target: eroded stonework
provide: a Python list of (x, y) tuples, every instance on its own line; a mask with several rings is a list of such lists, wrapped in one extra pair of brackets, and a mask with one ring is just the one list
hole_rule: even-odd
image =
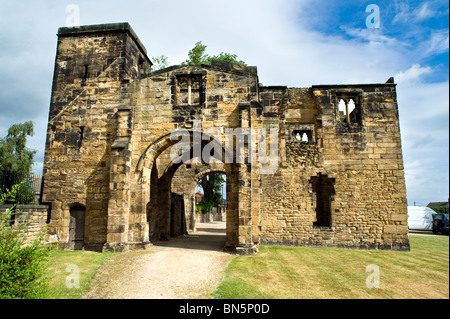
[[(227, 247), (243, 254), (255, 253), (259, 244), (271, 244), (409, 250), (406, 194), (395, 84), (392, 78), (383, 84), (321, 85), (306, 88), (269, 87), (259, 86), (257, 69), (214, 60), (210, 66), (174, 66), (151, 73), (151, 62), (143, 45), (127, 23), (59, 28), (44, 166), (44, 202), (51, 204), (49, 239), (61, 241), (63, 247), (110, 251), (120, 251), (145, 248), (153, 242), (184, 234), (195, 229), (195, 185), (204, 174), (225, 173), (227, 182)], [(183, 130), (194, 142), (184, 145), (191, 161), (175, 163), (171, 152), (179, 141), (171, 138), (175, 129)], [(195, 156), (195, 138), (201, 135), (199, 147), (203, 150), (213, 143), (212, 134), (203, 132), (213, 132), (219, 141), (215, 149), (222, 157), (222, 162), (209, 163)], [(238, 140), (228, 146), (223, 143), (227, 130), (237, 129), (253, 131), (248, 142), (241, 144), (243, 160), (237, 156)], [(265, 146), (271, 163), (250, 160), (251, 138), (258, 147)], [(261, 139), (262, 132), (267, 132), (267, 139)]]

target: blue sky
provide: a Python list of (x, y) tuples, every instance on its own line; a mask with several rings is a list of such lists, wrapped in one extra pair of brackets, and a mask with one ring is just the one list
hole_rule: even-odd
[[(426, 82), (433, 82), (448, 81), (448, 65), (449, 57), (448, 44), (449, 14), (448, 1), (399, 1), (385, 0), (383, 1), (354, 1), (346, 2), (342, 5), (336, 2), (324, 1), (317, 1), (310, 4), (305, 11), (312, 13), (321, 11), (321, 15), (317, 16), (310, 28), (325, 34), (334, 35), (350, 41), (358, 41), (367, 42), (376, 40), (387, 43), (391, 42), (396, 45), (398, 49), (412, 52), (410, 58), (421, 64), (432, 66), (437, 72), (425, 76)], [(370, 30), (366, 26), (366, 17), (372, 12), (366, 13), (367, 4), (376, 4), (379, 8), (380, 28)]]
[[(336, 41), (342, 41), (355, 48), (369, 49), (368, 54), (375, 60), (389, 57), (384, 65), (379, 65), (381, 69), (389, 70), (396, 79), (399, 105), (408, 199), (409, 204), (424, 205), (440, 197), (442, 202), (448, 199), (449, 151), (448, 83), (449, 79), (449, 1), (396, 1), (354, 1), (342, 3), (325, 1), (315, 1), (305, 7), (304, 14), (313, 17), (303, 24), (307, 28)], [(370, 4), (375, 4), (379, 7), (380, 19), (380, 29), (367, 29), (365, 20), (367, 16), (365, 9)]]
[[(65, 26), (71, 13), (66, 11), (69, 5), (78, 6), (80, 25), (129, 21), (147, 49), (150, 57), (165, 54), (172, 64), (178, 64), (187, 58), (187, 53), (198, 40), (208, 45), (207, 52), (212, 55), (223, 51), (233, 53), (250, 65), (257, 65), (260, 81), (265, 85), (287, 85), (291, 87), (306, 87), (316, 84), (371, 83), (383, 83), (391, 76), (396, 77), (408, 202), (424, 205), (431, 201), (446, 201), (449, 195), (449, 8), (448, 1), (438, 0), (420, 1), (382, 0), (378, 1), (268, 0), (207, 0), (137, 1), (101, 0), (95, 1), (59, 0), (36, 1), (25, 0), (4, 2), (0, 7), (0, 112), (0, 136), (4, 136), (9, 125), (32, 119), (35, 123), (35, 136), (29, 141), (29, 147), (38, 150), (35, 172), (41, 173), (45, 142), (45, 136), (56, 47), (56, 35), (58, 27)], [(380, 28), (368, 28), (366, 7), (372, 3), (379, 8)]]

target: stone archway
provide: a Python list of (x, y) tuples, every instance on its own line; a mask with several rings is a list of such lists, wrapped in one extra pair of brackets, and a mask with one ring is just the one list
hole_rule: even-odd
[[(180, 205), (184, 205), (184, 217), (186, 221), (186, 228), (188, 232), (196, 231), (197, 227), (197, 223), (201, 220), (196, 209), (196, 202), (195, 195), (198, 183), (201, 178), (208, 175), (221, 174), (227, 176), (227, 172), (223, 163), (219, 163), (212, 165), (203, 165), (199, 166), (189, 165), (184, 165), (177, 171), (172, 180), (172, 196), (184, 202)], [(228, 221), (225, 216), (223, 221), (227, 223), (228, 227), (227, 234), (227, 238), (230, 243), (227, 242), (227, 247), (233, 246), (232, 243), (236, 233), (236, 226), (235, 221), (232, 217)], [(224, 190), (227, 194), (231, 194), (231, 187), (229, 184)], [(226, 217), (225, 207), (222, 208), (224, 214)], [(172, 204), (176, 203), (176, 201), (172, 200)]]
[[(201, 176), (212, 172), (222, 173), (227, 176), (227, 198), (237, 197), (236, 188), (236, 173), (231, 164), (217, 163), (204, 163), (197, 158), (199, 164), (182, 163), (184, 162), (174, 163), (169, 156), (171, 148), (174, 144), (172, 140), (160, 138), (154, 144), (145, 150), (153, 162), (150, 170), (145, 166), (140, 167), (139, 180), (148, 182), (143, 184), (143, 193), (148, 194), (144, 186), (148, 185), (149, 195), (146, 210), (150, 241), (166, 240), (195, 229), (194, 214), (193, 206), (195, 185)], [(235, 247), (237, 243), (237, 224), (238, 220), (236, 206), (230, 205), (227, 211), (227, 247)], [(175, 174), (177, 180), (176, 191), (171, 189)], [(182, 212), (173, 208), (178, 203), (182, 208)], [(149, 160), (144, 158), (145, 154), (143, 154), (141, 163)], [(150, 174), (150, 178), (145, 178), (145, 173)], [(226, 150), (220, 145), (224, 154)], [(192, 148), (187, 150), (191, 154)], [(195, 158), (191, 155), (190, 160)]]
[[(240, 152), (228, 149), (221, 144), (220, 139), (205, 132), (191, 129), (182, 129), (184, 135), (180, 138), (173, 138), (173, 131), (162, 135), (154, 140), (144, 149), (139, 157), (132, 157), (133, 151), (130, 137), (117, 137), (111, 148), (110, 187), (108, 206), (107, 238), (102, 251), (124, 251), (130, 249), (142, 249), (156, 240), (168, 240), (171, 236), (171, 222), (170, 218), (171, 204), (171, 182), (173, 175), (179, 167), (180, 161), (184, 164), (188, 160), (201, 158), (200, 163), (209, 164), (218, 158), (225, 159), (224, 165), (227, 178), (227, 248), (236, 248), (237, 254), (251, 254), (256, 251), (259, 240), (259, 192), (252, 192), (252, 188), (257, 186), (259, 182), (256, 178), (258, 165), (235, 160)], [(182, 158), (171, 158), (174, 148), (177, 155), (179, 150)], [(207, 157), (211, 161), (204, 163), (205, 149)], [(136, 166), (132, 165), (135, 161)]]

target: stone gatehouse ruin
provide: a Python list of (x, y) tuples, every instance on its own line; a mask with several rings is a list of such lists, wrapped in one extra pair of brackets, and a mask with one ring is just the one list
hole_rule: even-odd
[(105, 251), (122, 251), (147, 248), (153, 242), (185, 234), (195, 229), (195, 190), (198, 179), (208, 174), (221, 173), (226, 174), (226, 247), (240, 254), (253, 254), (260, 244), (408, 250), (407, 205), (395, 82), (392, 78), (381, 84), (317, 85), (306, 88), (289, 88), (285, 86), (260, 86), (256, 67), (248, 67), (215, 60), (211, 65), (175, 66), (152, 72), (146, 49), (128, 23), (59, 28), (44, 163), (43, 201), (51, 206), (48, 241), (60, 241), (63, 248)]

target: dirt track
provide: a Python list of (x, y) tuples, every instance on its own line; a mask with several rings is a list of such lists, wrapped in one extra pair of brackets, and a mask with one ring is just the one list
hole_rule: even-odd
[(102, 266), (93, 282), (92, 289), (84, 298), (150, 299), (165, 298), (171, 299), (182, 298), (209, 298), (216, 288), (222, 278), (224, 270), (232, 256), (222, 251), (225, 241), (225, 222), (197, 224), (197, 229), (195, 233), (155, 244), (147, 252), (132, 252), (120, 254), (112, 257)]

